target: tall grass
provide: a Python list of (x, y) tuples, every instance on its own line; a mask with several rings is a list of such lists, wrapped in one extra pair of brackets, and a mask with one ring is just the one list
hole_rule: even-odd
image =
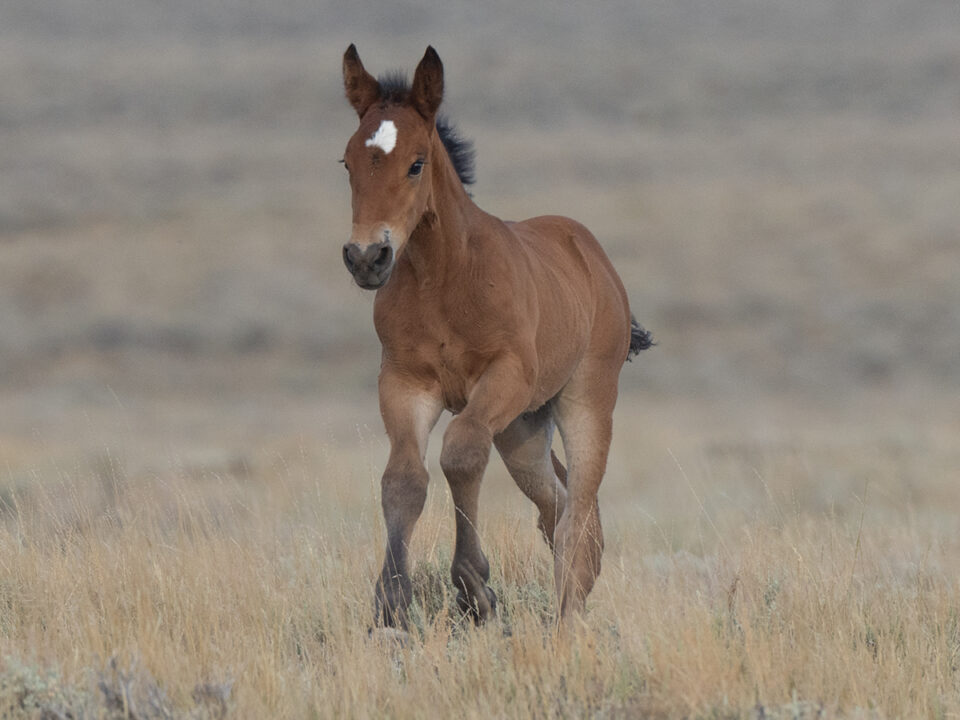
[[(555, 633), (551, 560), (529, 509), (495, 471), (485, 496), (482, 529), (500, 603), (500, 619), (479, 630), (458, 616), (448, 575), (453, 514), (439, 474), (414, 539), (416, 605), (411, 635), (404, 644), (383, 633), (370, 633), (372, 588), (383, 542), (375, 476), (352, 458), (287, 458), (255, 464), (244, 472), (172, 470), (128, 476), (114, 459), (71, 470), (5, 478), (0, 535), (0, 713), (4, 717), (41, 717), (41, 708), (72, 708), (73, 717), (354, 717), (950, 717), (960, 713), (960, 539), (954, 514), (960, 490), (921, 455), (891, 468), (883, 448), (708, 448), (703, 446), (613, 473), (603, 499), (608, 541), (603, 570), (582, 622), (565, 635)], [(650, 477), (642, 491), (638, 475)]]

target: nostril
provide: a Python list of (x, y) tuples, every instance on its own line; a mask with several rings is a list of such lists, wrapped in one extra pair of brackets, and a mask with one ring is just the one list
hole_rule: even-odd
[(389, 267), (392, 261), (393, 255), (392, 247), (388, 244), (381, 246), (373, 260), (372, 265), (372, 269), (379, 273)]
[(355, 262), (352, 251), (355, 245), (348, 243), (343, 246), (343, 258), (345, 265), (350, 272), (353, 273), (355, 269)]

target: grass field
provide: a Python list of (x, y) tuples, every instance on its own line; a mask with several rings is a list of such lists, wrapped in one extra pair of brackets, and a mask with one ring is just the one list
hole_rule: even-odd
[[(218, 717), (225, 706), (231, 717), (643, 717), (950, 717), (959, 712), (960, 554), (956, 445), (934, 437), (914, 437), (908, 447), (892, 442), (855, 444), (822, 438), (706, 445), (634, 424), (622, 429), (619, 453), (620, 472), (608, 478), (602, 499), (608, 542), (603, 571), (582, 623), (569, 637), (556, 637), (551, 561), (529, 508), (496, 468), (485, 489), (482, 528), (502, 609), (499, 621), (479, 630), (457, 616), (449, 572), (453, 511), (443, 482), (435, 483), (414, 541), (416, 606), (413, 636), (406, 645), (367, 632), (372, 618), (371, 588), (384, 538), (378, 519), (376, 467), (336, 448), (291, 448), (229, 468), (176, 468), (128, 477), (118, 460), (104, 456), (96, 466), (45, 472), (5, 491), (0, 549), (3, 609), (1, 650), (7, 658), (0, 699), (7, 717), (40, 717), (18, 708), (84, 708), (95, 717), (126, 697), (133, 718)], [(25, 668), (55, 668), (58, 674), (25, 697)]]
[[(960, 715), (960, 111), (960, 20), (954, 0), (881, 0), (850, 6), (824, 0), (574, 4), (403, 2), (14, 0), (0, 7), (0, 551), (0, 718), (371, 717), (949, 718)], [(413, 539), (419, 612), (409, 644), (368, 632), (383, 543), (378, 482), (387, 454), (375, 396), (379, 352), (371, 321), (372, 297), (353, 286), (339, 259), (349, 229), (348, 188), (339, 159), (356, 120), (342, 96), (339, 58), (351, 41), (372, 71), (413, 66), (429, 42), (439, 50), (447, 71), (445, 109), (478, 147), (477, 203), (505, 219), (561, 211), (585, 223), (600, 238), (623, 277), (635, 313), (660, 344), (623, 370), (613, 447), (600, 498), (608, 550), (582, 624), (557, 638), (550, 560), (530, 507), (494, 459), (481, 496), (481, 530), (502, 612), (499, 622), (477, 630), (456, 616), (449, 578), (454, 512), (438, 463), (440, 427), (427, 458), (432, 477), (427, 508)]]

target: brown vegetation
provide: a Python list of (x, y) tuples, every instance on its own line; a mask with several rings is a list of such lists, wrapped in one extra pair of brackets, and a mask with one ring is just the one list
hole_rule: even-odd
[[(957, 485), (941, 480), (958, 455), (932, 443), (908, 452), (891, 444), (859, 446), (812, 439), (798, 447), (764, 443), (709, 447), (689, 441), (662, 437), (643, 442), (628, 471), (609, 478), (601, 497), (611, 541), (583, 626), (570, 638), (556, 638), (551, 556), (537, 533), (533, 508), (509, 511), (523, 500), (502, 471), (484, 488), (488, 506), (480, 531), (488, 542), (493, 587), (501, 598), (500, 620), (479, 630), (458, 614), (448, 572), (453, 527), (449, 495), (435, 482), (413, 544), (415, 601), (411, 641), (399, 646), (389, 636), (367, 635), (372, 615), (370, 596), (380, 544), (376, 479), (355, 466), (353, 453), (292, 453), (249, 460), (244, 474), (213, 468), (128, 477), (117, 468), (108, 482), (93, 467), (6, 491), (0, 546), (3, 586), (2, 645), (8, 686), (21, 665), (55, 669), (61, 685), (93, 702), (116, 702), (116, 692), (97, 691), (97, 678), (121, 668), (145, 709), (152, 697), (176, 717), (196, 712), (203, 688), (221, 688), (208, 709), (226, 701), (234, 717), (422, 717), (424, 713), (473, 717), (635, 717), (947, 717), (958, 711), (960, 632), (958, 578)], [(133, 717), (167, 717), (140, 709)], [(640, 491), (637, 477), (656, 478)], [(626, 437), (643, 429), (627, 422)]]

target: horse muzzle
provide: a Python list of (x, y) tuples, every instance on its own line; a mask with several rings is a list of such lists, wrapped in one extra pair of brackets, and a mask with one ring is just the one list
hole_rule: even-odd
[(382, 287), (388, 279), (393, 268), (395, 255), (392, 244), (388, 241), (370, 243), (364, 247), (352, 242), (343, 245), (343, 257), (345, 265), (357, 284), (362, 288), (372, 290)]

